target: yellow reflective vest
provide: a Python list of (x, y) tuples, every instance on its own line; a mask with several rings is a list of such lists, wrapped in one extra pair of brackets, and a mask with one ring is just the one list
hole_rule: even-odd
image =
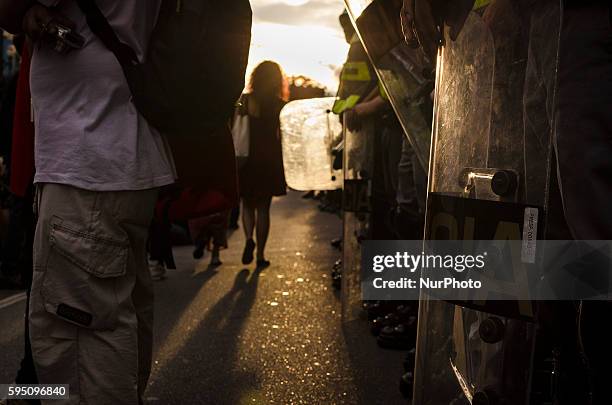
[(367, 54), (361, 43), (356, 35), (351, 42), (348, 57), (343, 67), (340, 77), (340, 83), (334, 105), (332, 110), (335, 114), (339, 114), (353, 107), (360, 102), (362, 98), (368, 95), (377, 85), (378, 80), (373, 67), (370, 62)]

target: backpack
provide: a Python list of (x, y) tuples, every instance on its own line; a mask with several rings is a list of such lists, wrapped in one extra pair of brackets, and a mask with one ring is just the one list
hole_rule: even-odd
[(121, 65), (131, 91), (134, 103), (137, 109), (151, 125), (166, 135), (214, 136), (216, 128), (227, 125), (233, 114), (235, 105), (244, 88), (251, 36), (252, 12), (249, 0), (162, 0), (159, 16), (150, 40), (145, 61), (140, 64), (133, 49), (119, 39), (94, 0), (77, 0), (78, 6), (86, 16), (87, 22), (91, 30), (116, 57)]

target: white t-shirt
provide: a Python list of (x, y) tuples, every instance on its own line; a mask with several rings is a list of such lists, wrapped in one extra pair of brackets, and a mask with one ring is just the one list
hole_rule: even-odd
[[(176, 177), (170, 152), (163, 137), (142, 118), (131, 101), (131, 95), (121, 68), (115, 57), (89, 29), (83, 14), (73, 0), (39, 0), (47, 6), (56, 5), (61, 12), (77, 24), (76, 31), (86, 39), (84, 48), (60, 55), (49, 46), (35, 47), (31, 68), (31, 85), (36, 131), (35, 149), (36, 183), (58, 183), (95, 191), (143, 190), (173, 183)], [(95, 0), (121, 40), (131, 46), (142, 60), (146, 51), (148, 40), (157, 18), (161, 0)]]

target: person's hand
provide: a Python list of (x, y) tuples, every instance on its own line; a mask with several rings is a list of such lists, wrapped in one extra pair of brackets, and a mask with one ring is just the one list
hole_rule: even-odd
[(424, 53), (432, 64), (436, 58), (438, 46), (441, 40), (441, 34), (440, 29), (441, 23), (444, 19), (446, 4), (449, 0), (404, 0), (400, 14), (403, 35), (406, 43), (413, 48), (421, 47)]
[(401, 26), (405, 42), (410, 46), (414, 48), (418, 47), (419, 43), (416, 35), (414, 23), (414, 4), (415, 0), (404, 0), (400, 14)]
[(37, 42), (43, 40), (47, 37), (53, 37), (56, 33), (58, 24), (70, 29), (74, 29), (75, 25), (72, 21), (62, 14), (57, 11), (36, 3), (26, 13), (23, 20), (23, 29), (26, 34), (33, 42)]
[[(358, 104), (354, 107), (354, 111), (362, 118), (378, 114), (382, 112), (390, 106), (388, 102), (378, 93), (375, 97), (368, 97), (367, 101), (364, 101)], [(374, 91), (378, 92), (380, 91), (377, 87)]]
[(361, 118), (359, 114), (354, 107), (343, 112), (344, 120), (346, 126), (348, 130), (353, 132), (360, 130), (362, 125)]
[[(361, 129), (363, 120), (368, 117), (377, 114), (385, 109), (388, 104), (380, 95), (375, 96), (375, 97), (362, 102), (347, 110), (343, 113), (345, 117), (344, 120), (349, 130), (353, 131), (357, 131)], [(377, 89), (372, 91), (378, 91)]]
[(456, 40), (474, 4), (474, 0), (404, 0), (400, 16), (402, 25), (402, 29), (406, 43), (413, 47), (421, 46), (424, 52), (431, 61), (435, 60), (437, 53), (437, 49), (442, 38), (442, 32), (444, 25), (448, 25), (450, 29), (449, 34), (452, 40)]
[(358, 104), (353, 107), (353, 111), (361, 118), (362, 117), (368, 116), (374, 113), (375, 112), (371, 102), (363, 102)]

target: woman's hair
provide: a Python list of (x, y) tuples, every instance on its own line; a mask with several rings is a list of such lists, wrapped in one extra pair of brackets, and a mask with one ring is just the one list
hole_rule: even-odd
[(260, 101), (264, 102), (274, 98), (279, 98), (287, 102), (289, 98), (289, 92), (288, 83), (284, 74), (280, 66), (275, 62), (267, 60), (260, 63), (253, 71), (250, 77), (248, 89), (250, 94)]

